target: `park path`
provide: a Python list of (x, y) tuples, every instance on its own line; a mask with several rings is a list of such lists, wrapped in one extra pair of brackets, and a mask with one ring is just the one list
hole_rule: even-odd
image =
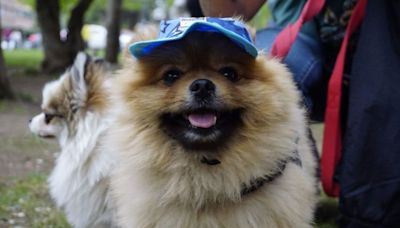
[(34, 136), (29, 132), (28, 125), (28, 120), (33, 116), (40, 112), (41, 91), (43, 86), (51, 78), (37, 75), (28, 76), (14, 72), (10, 72), (10, 80), (14, 90), (20, 98), (18, 101), (11, 102), (7, 101), (0, 101), (0, 180), (9, 177), (16, 177), (28, 175), (32, 173), (37, 173), (48, 172), (51, 168), (53, 164), (55, 153), (59, 148), (54, 140), (43, 140)]

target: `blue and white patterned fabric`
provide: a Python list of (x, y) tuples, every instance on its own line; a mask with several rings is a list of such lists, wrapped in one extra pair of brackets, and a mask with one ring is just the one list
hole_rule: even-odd
[(156, 40), (143, 41), (132, 44), (129, 48), (130, 53), (137, 58), (147, 55), (155, 48), (163, 44), (181, 39), (189, 33), (193, 31), (214, 32), (219, 33), (230, 39), (241, 48), (254, 57), (257, 57), (258, 52), (252, 41), (250, 34), (243, 23), (232, 18), (222, 18), (202, 17), (200, 18), (183, 18), (171, 20), (165, 20), (160, 22), (160, 31), (159, 36)]

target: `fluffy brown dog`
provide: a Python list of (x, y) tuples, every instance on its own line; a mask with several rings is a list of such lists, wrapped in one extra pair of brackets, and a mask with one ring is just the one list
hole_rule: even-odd
[(227, 38), (217, 33), (193, 31), (184, 38), (155, 48), (153, 52), (137, 60), (130, 58), (121, 73), (117, 76), (114, 90), (116, 107), (107, 146), (118, 158), (118, 167), (112, 179), (112, 186), (116, 200), (120, 225), (124, 227), (195, 227), (247, 227), (311, 227), (314, 208), (317, 198), (315, 187), (315, 165), (306, 131), (306, 124), (298, 93), (287, 69), (277, 61), (260, 55), (255, 59)]

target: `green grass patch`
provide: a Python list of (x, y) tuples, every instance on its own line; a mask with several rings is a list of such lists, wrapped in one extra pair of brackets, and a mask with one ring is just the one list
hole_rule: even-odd
[(316, 216), (315, 214), (316, 220), (315, 218), (316, 226), (314, 227), (321, 228), (333, 228), (337, 227), (336, 222), (337, 219), (339, 215), (338, 206), (338, 200), (334, 198), (331, 198), (322, 193), (319, 201), (317, 207)]
[(7, 106), (7, 105), (6, 101), (2, 100), (0, 100), (0, 112), (2, 112), (6, 110)]
[(40, 69), (40, 65), (42, 61), (44, 58), (44, 54), (42, 50), (40, 49), (18, 49), (16, 50), (5, 50), (4, 52), (5, 62), (8, 67), (19, 69), (23, 69), (27, 71), (31, 71), (36, 72)]
[(24, 102), (28, 102), (32, 103), (34, 100), (33, 96), (31, 94), (20, 92), (19, 93), (18, 91), (17, 96), (20, 100)]
[(268, 22), (271, 18), (271, 14), (269, 8), (268, 9), (268, 4), (264, 4), (261, 8), (249, 23), (252, 26), (257, 29), (262, 29), (266, 27), (267, 27)]
[(54, 208), (53, 204), (48, 194), (47, 183), (47, 177), (44, 175), (31, 175), (26, 177), (5, 182), (6, 181), (0, 182), (0, 227), (30, 227), (34, 228), (45, 227), (58, 227), (56, 228), (70, 227), (67, 222), (64, 216), (61, 212)]
[(10, 113), (21, 114), (25, 114), (28, 112), (27, 108), (22, 105), (21, 104), (19, 101), (26, 102), (31, 102), (31, 104), (34, 100), (32, 96), (28, 94), (18, 93), (19, 92), (16, 93), (17, 101), (0, 100), (0, 114), (3, 113)]
[(21, 136), (17, 137), (3, 137), (0, 141), (6, 144), (10, 145), (15, 146), (21, 149), (21, 153), (26, 153), (27, 150), (28, 152), (30, 148), (33, 148), (47, 146), (47, 141), (46, 141), (38, 136), (31, 134)]

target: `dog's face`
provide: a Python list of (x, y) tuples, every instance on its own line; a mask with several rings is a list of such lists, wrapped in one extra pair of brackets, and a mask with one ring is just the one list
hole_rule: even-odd
[[(236, 134), (246, 134), (242, 129), (248, 130), (258, 125), (265, 125), (270, 121), (283, 115), (276, 114), (281, 111), (280, 102), (275, 102), (274, 98), (279, 101), (279, 87), (270, 76), (272, 74), (264, 65), (264, 59), (255, 59), (227, 38), (215, 33), (193, 32), (181, 40), (172, 42), (156, 48), (149, 54), (139, 59), (134, 68), (134, 80), (130, 83), (125, 83), (124, 95), (143, 125), (154, 125), (153, 120), (166, 135), (178, 141), (184, 147), (191, 150), (211, 150), (225, 146)], [(280, 70), (286, 73), (284, 68)], [(260, 100), (261, 96), (265, 100)]]
[(46, 137), (67, 138), (73, 136), (78, 122), (83, 119), (87, 111), (99, 111), (105, 108), (105, 95), (102, 86), (105, 76), (106, 65), (103, 62), (93, 61), (85, 54), (79, 53), (75, 60), (74, 64), (57, 80), (47, 83), (43, 89), (42, 98), (42, 113), (32, 118), (29, 125), (31, 132), (41, 137)]
[(69, 114), (68, 109), (64, 109), (63, 105), (60, 104), (60, 100), (64, 99), (65, 93), (63, 89), (63, 77), (58, 80), (48, 83), (45, 86), (42, 93), (43, 98), (42, 101), (42, 113), (32, 118), (29, 125), (31, 132), (41, 137), (47, 137), (51, 138), (60, 136), (63, 129), (67, 130), (67, 124), (65, 116)]

